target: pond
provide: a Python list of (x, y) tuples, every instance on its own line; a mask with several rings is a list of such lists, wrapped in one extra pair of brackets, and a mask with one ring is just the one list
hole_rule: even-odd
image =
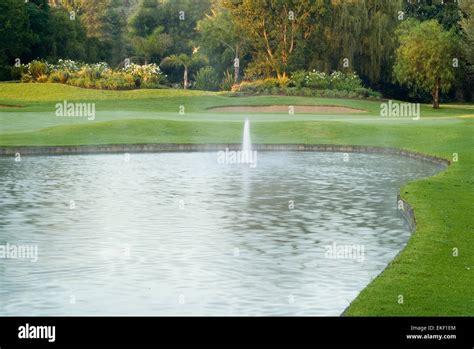
[[(217, 163), (217, 153), (186, 153), (122, 154), (24, 157), (18, 163), (11, 158), (0, 158), (0, 243), (4, 252), (0, 262), (0, 315), (335, 315), (339, 315), (367, 284), (376, 277), (405, 245), (410, 236), (408, 224), (397, 210), (396, 194), (404, 183), (438, 173), (441, 167), (433, 164), (399, 156), (358, 154), (295, 152), (260, 152), (257, 167)], [(30, 255), (18, 253), (22, 247), (34, 247)]]

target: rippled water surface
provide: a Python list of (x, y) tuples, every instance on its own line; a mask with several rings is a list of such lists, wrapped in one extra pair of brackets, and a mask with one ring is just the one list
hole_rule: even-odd
[[(0, 159), (0, 245), (38, 245), (38, 262), (26, 259), (0, 258), (0, 315), (182, 315), (338, 315), (404, 246), (410, 235), (407, 224), (397, 212), (396, 195), (405, 182), (437, 173), (440, 167), (403, 157), (380, 155), (350, 154), (346, 163), (341, 153), (258, 153), (258, 167), (217, 164), (217, 153), (164, 153), (160, 154), (132, 154), (128, 163), (123, 155), (97, 155), (42, 157), (24, 157), (20, 163), (8, 158)], [(326, 253), (333, 244), (363, 246), (363, 254), (330, 258)]]

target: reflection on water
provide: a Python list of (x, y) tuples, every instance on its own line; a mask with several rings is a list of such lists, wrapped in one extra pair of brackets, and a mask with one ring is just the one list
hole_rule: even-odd
[[(170, 154), (132, 154), (128, 163), (122, 155), (27, 157), (18, 162), (11, 159), (0, 159), (0, 244), (38, 244), (38, 262), (34, 263), (24, 259), (0, 259), (0, 315), (161, 315), (195, 314), (202, 315), (338, 315), (402, 248), (409, 237), (408, 225), (396, 212), (396, 194), (405, 182), (437, 173), (439, 167), (407, 158), (377, 155), (351, 154), (347, 163), (341, 153), (259, 153), (258, 167), (217, 164), (215, 153), (174, 153)], [(358, 245), (364, 247), (364, 260), (326, 258), (326, 245)]]

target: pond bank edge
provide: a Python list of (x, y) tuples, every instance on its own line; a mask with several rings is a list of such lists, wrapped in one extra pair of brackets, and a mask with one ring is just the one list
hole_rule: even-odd
[[(170, 152), (193, 152), (222, 151), (226, 149), (237, 151), (241, 149), (241, 144), (230, 143), (212, 144), (186, 144), (165, 143), (161, 144), (121, 144), (99, 145), (57, 146), (4, 146), (0, 147), (0, 156), (31, 155), (63, 155), (86, 154), (123, 153), (147, 153)], [(421, 160), (445, 166), (450, 165), (450, 161), (442, 158), (421, 153), (392, 147), (383, 147), (352, 145), (310, 144), (252, 144), (252, 150), (263, 151), (307, 151), (330, 152), (365, 153), (372, 153), (404, 156)]]

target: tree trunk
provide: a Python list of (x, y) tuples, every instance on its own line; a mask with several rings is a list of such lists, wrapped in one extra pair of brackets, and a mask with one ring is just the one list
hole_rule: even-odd
[(240, 72), (240, 63), (237, 54), (234, 60), (234, 84), (238, 84)]
[(234, 65), (234, 84), (238, 84), (239, 80), (240, 70), (238, 65)]
[(187, 89), (188, 83), (188, 69), (185, 65), (184, 70), (184, 75), (183, 79), (184, 83), (184, 89)]
[(440, 78), (437, 78), (435, 84), (433, 96), (433, 108), (436, 109), (440, 109), (439, 100), (440, 82), (441, 84)]

